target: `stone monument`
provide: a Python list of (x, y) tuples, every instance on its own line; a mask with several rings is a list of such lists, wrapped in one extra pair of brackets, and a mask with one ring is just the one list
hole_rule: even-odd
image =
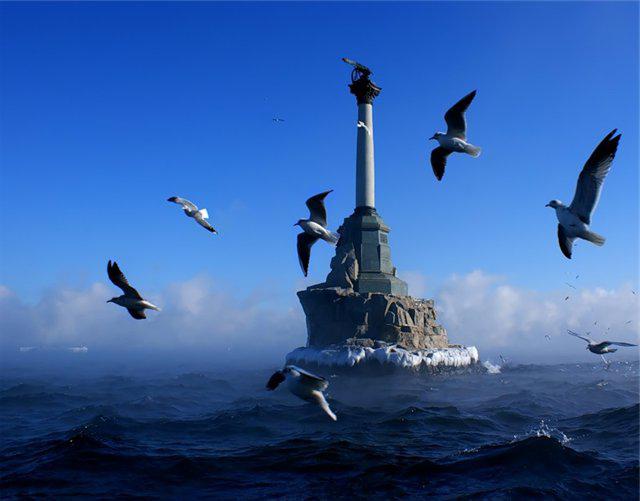
[(320, 351), (328, 349), (358, 348), (372, 351), (382, 348), (389, 354), (389, 350), (398, 349), (419, 355), (419, 350), (434, 350), (451, 348), (466, 350), (466, 348), (449, 346), (446, 330), (437, 323), (434, 301), (409, 297), (407, 284), (396, 276), (396, 269), (392, 263), (389, 239), (389, 228), (375, 208), (375, 191), (373, 103), (382, 90), (370, 80), (371, 70), (356, 62), (343, 59), (354, 67), (351, 76), (350, 92), (355, 96), (358, 109), (358, 121), (363, 123), (357, 127), (356, 189), (354, 212), (344, 220), (338, 231), (339, 237), (329, 273), (324, 283), (313, 285), (297, 293), (306, 317), (308, 337), (306, 349), (300, 348), (289, 354), (287, 360), (296, 362), (309, 355), (310, 350)]

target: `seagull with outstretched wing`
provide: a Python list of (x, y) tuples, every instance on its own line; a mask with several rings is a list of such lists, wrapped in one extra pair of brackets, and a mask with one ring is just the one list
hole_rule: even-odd
[(545, 206), (555, 209), (558, 222), (557, 232), (560, 249), (567, 259), (571, 259), (574, 241), (578, 238), (586, 240), (599, 246), (604, 245), (605, 241), (604, 237), (590, 230), (591, 218), (599, 200), (604, 180), (609, 172), (616, 154), (621, 134), (615, 135), (618, 129), (614, 129), (599, 143), (585, 164), (579, 176), (574, 197), (572, 203), (567, 207), (559, 200), (553, 199)]
[(214, 234), (218, 234), (217, 230), (206, 220), (210, 217), (206, 208), (200, 209), (190, 201), (186, 199), (174, 196), (166, 200), (182, 206), (184, 213), (189, 217), (193, 218), (198, 224)]
[(328, 387), (329, 383), (325, 378), (315, 375), (296, 366), (292, 365), (286, 365), (284, 369), (276, 372), (271, 376), (266, 386), (268, 390), (272, 391), (276, 389), (281, 383), (285, 382), (289, 391), (300, 399), (318, 404), (321, 408), (332, 420), (336, 421), (337, 417), (330, 408), (323, 393)]
[(306, 202), (310, 215), (309, 219), (300, 219), (294, 225), (300, 226), (303, 232), (297, 235), (297, 251), (300, 265), (305, 276), (307, 276), (310, 259), (311, 248), (319, 238), (332, 244), (337, 244), (338, 237), (327, 229), (327, 222), (326, 209), (324, 203), (324, 198), (334, 190), (329, 190), (309, 198)]
[(443, 178), (447, 161), (447, 157), (454, 152), (465, 153), (477, 158), (481, 152), (481, 148), (473, 145), (467, 142), (466, 135), (467, 127), (465, 113), (473, 100), (477, 91), (475, 90), (462, 98), (447, 111), (444, 117), (448, 127), (446, 134), (441, 132), (436, 132), (429, 140), (438, 140), (439, 146), (432, 150), (430, 159), (433, 171), (438, 181)]
[(360, 128), (364, 129), (369, 136), (371, 136), (371, 131), (369, 127), (362, 121), (358, 121), (357, 123), (357, 127)]
[(568, 334), (581, 339), (588, 343), (586, 349), (595, 354), (601, 355), (602, 359), (607, 363), (608, 363), (604, 357), (604, 354), (616, 352), (617, 348), (611, 348), (611, 346), (631, 347), (638, 346), (637, 344), (628, 343), (626, 342), (604, 341), (596, 341), (586, 336), (581, 335), (568, 329)]
[(108, 276), (112, 283), (118, 287), (123, 291), (123, 295), (108, 300), (107, 303), (114, 303), (125, 308), (134, 319), (147, 319), (144, 310), (149, 309), (160, 311), (159, 308), (143, 298), (135, 288), (131, 286), (116, 262), (108, 261)]

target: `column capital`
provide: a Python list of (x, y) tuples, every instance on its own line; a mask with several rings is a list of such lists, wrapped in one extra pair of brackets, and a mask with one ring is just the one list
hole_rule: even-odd
[(356, 96), (357, 102), (359, 104), (372, 104), (374, 99), (380, 94), (381, 88), (374, 84), (369, 78), (368, 74), (362, 74), (359, 79), (354, 80), (349, 84), (350, 92)]

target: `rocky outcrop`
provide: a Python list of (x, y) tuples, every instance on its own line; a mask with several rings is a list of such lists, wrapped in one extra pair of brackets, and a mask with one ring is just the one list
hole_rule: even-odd
[(337, 287), (323, 287), (297, 292), (306, 316), (309, 347), (322, 347), (347, 344), (365, 346), (372, 345), (377, 341), (393, 344), (408, 350), (415, 350), (445, 348), (449, 346), (446, 330), (437, 323), (435, 310), (433, 301), (380, 293), (358, 293), (349, 288)]

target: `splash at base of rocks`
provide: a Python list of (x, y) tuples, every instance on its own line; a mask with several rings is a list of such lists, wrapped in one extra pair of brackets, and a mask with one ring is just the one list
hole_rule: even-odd
[(431, 372), (446, 368), (466, 368), (476, 365), (480, 359), (476, 347), (452, 346), (445, 348), (441, 348), (418, 350), (410, 350), (394, 345), (377, 342), (373, 347), (348, 344), (331, 346), (326, 348), (302, 347), (296, 349), (286, 355), (286, 363), (309, 365), (320, 367), (341, 368), (351, 368), (360, 367), (393, 369), (398, 368)]

